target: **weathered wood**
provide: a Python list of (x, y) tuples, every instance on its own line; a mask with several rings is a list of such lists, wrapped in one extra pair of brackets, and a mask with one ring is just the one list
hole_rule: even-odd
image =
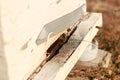
[[(87, 35), (83, 35), (82, 37), (83, 39), (81, 43), (79, 44), (77, 43), (79, 46), (74, 51), (75, 43), (78, 41), (72, 40), (75, 41), (72, 46), (68, 43), (67, 47), (65, 44), (63, 47), (63, 51), (60, 50), (59, 53), (60, 54), (58, 54), (52, 59), (43, 66), (40, 72), (36, 73), (37, 75), (36, 74), (33, 78), (33, 80), (64, 80), (67, 75), (79, 59), (82, 54), (89, 44), (89, 41), (90, 43), (96, 34), (98, 30), (96, 27), (97, 26), (101, 26), (102, 24), (102, 19), (101, 14), (93, 13), (88, 18), (82, 21), (82, 23), (80, 23), (78, 27), (82, 28), (80, 27), (86, 27), (86, 25), (88, 29), (89, 27), (88, 33), (86, 30), (86, 33), (84, 33), (84, 32), (85, 29), (79, 30), (81, 29), (78, 28), (78, 32), (80, 31), (82, 32)], [(63, 52), (64, 51), (66, 52)]]
[[(84, 0), (0, 0), (0, 51), (0, 80), (26, 80), (30, 75), (42, 61), (45, 57), (44, 53), (49, 46), (51, 44), (56, 40), (59, 34), (58, 34), (48, 41), (47, 46), (45, 42), (39, 45), (37, 45), (36, 41), (40, 32), (45, 25), (52, 27), (50, 26), (56, 26), (63, 27), (73, 24), (73, 18), (75, 22), (79, 16), (82, 17), (86, 11), (86, 1)], [(49, 23), (53, 22), (54, 20), (54, 24), (50, 25), (46, 25)], [(77, 9), (78, 9), (77, 12), (75, 12), (73, 11)], [(55, 22), (57, 18), (58, 20), (59, 18), (58, 22)], [(84, 5), (82, 8), (81, 6), (84, 4)], [(62, 25), (59, 26), (58, 23)], [(53, 31), (55, 30), (57, 29), (53, 29)], [(66, 21), (65, 23), (63, 22)]]
[(68, 28), (66, 31), (66, 33), (62, 33), (58, 39), (48, 48), (46, 52), (48, 53), (46, 54), (48, 58), (47, 58), (46, 62), (48, 62), (53, 56), (54, 58), (54, 56), (58, 50), (59, 49), (68, 41), (71, 36), (75, 31), (77, 29), (77, 25), (73, 26), (71, 27), (73, 28)]
[[(64, 30), (64, 27), (68, 27), (73, 25), (79, 18), (80, 16), (82, 21), (78, 26), (79, 26), (78, 30), (78, 34), (82, 37), (83, 41), (81, 43), (74, 52), (74, 51), (75, 50), (71, 51), (75, 53), (63, 55), (64, 57), (56, 57), (52, 59), (53, 60), (49, 62), (42, 68), (45, 68), (45, 73), (47, 74), (44, 74), (44, 70), (41, 71), (40, 74), (42, 73), (44, 75), (39, 77), (39, 73), (36, 77), (35, 75), (35, 80), (38, 75), (38, 78), (44, 78), (41, 80), (63, 80), (67, 75), (75, 64), (86, 48), (86, 47), (89, 43), (87, 41), (91, 42), (93, 38), (96, 34), (98, 30), (94, 27), (97, 26), (101, 26), (102, 24), (102, 19), (101, 14), (93, 13), (89, 16), (89, 15), (83, 18), (82, 17), (83, 16), (87, 13), (86, 10), (86, 4), (85, 0), (29, 0), (31, 1), (25, 0), (1, 0), (0, 19), (0, 60), (0, 80), (26, 80), (34, 71), (41, 63), (45, 58), (46, 57), (46, 53), (45, 53), (49, 46), (60, 36), (62, 32), (59, 31)], [(41, 30), (47, 26), (47, 29), (50, 29), (57, 32), (55, 36), (51, 38), (46, 42), (39, 44), (39, 35)], [(43, 32), (42, 37), (46, 36), (46, 34), (44, 34), (44, 29)], [(59, 61), (59, 65), (57, 62), (55, 61)], [(49, 70), (52, 71), (48, 73)]]

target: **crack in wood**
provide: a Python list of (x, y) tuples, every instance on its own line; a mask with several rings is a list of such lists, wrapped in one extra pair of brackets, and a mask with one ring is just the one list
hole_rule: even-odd
[(62, 34), (52, 45), (48, 48), (46, 56), (48, 57), (46, 61), (47, 61), (47, 62), (55, 56), (58, 52), (61, 47), (68, 41), (70, 37), (74, 32), (77, 28), (77, 26), (73, 26), (70, 30), (70, 28), (67, 29), (67, 32)]
[[(75, 36), (72, 34), (76, 31), (77, 27), (78, 24), (83, 20), (87, 19), (88, 17), (89, 19), (90, 14), (88, 12), (87, 16), (87, 18), (86, 15), (83, 16), (83, 19), (82, 20), (80, 19), (70, 28), (67, 29), (66, 32), (65, 32), (62, 34), (61, 35), (47, 50), (46, 53), (46, 57), (42, 62), (33, 73), (34, 74), (31, 74), (29, 78), (26, 80), (33, 80), (33, 79), (35, 76), (36, 75), (40, 72), (42, 68), (46, 63), (52, 59), (54, 61), (58, 63), (66, 63), (66, 62), (74, 52), (80, 43), (81, 42), (80, 38), (79, 40), (75, 39), (73, 39), (71, 37)], [(70, 52), (65, 51), (67, 50), (64, 51), (63, 47), (65, 46), (68, 50)], [(59, 59), (55, 61), (55, 59), (57, 59), (58, 57)], [(72, 39), (68, 39), (70, 38), (71, 38)], [(85, 17), (86, 17), (86, 18), (84, 18)], [(74, 42), (71, 42), (72, 41)]]
[[(81, 41), (81, 38), (77, 35), (75, 35), (77, 30), (70, 36), (70, 37), (68, 41), (61, 47), (55, 56), (50, 59), (50, 62), (57, 63), (60, 65), (58, 66), (63, 66), (63, 64), (67, 62), (70, 57), (71, 55), (72, 57), (72, 55), (76, 49), (79, 45)], [(42, 68), (42, 67), (45, 68), (42, 66), (45, 66), (49, 64), (49, 62), (45, 62), (47, 63), (43, 65), (41, 65), (41, 70)], [(40, 70), (41, 71), (40, 69), (36, 75), (39, 74)], [(34, 80), (34, 76), (33, 79)]]
[(30, 74), (32, 75), (26, 80), (32, 80), (32, 79), (35, 75), (36, 74), (39, 72), (40, 72), (40, 71), (45, 64), (52, 59), (55, 55), (59, 53), (59, 51), (66, 42), (67, 44), (67, 42), (72, 34), (74, 33), (77, 28), (77, 25), (76, 25), (72, 26), (72, 27), (67, 29), (65, 33), (62, 33), (60, 37), (48, 48), (46, 53), (46, 57), (42, 62), (40, 65), (41, 66), (37, 66), (39, 67), (32, 73), (34, 74)]

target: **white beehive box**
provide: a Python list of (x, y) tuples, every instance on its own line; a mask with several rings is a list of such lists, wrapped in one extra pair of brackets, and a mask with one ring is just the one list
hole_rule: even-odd
[[(0, 3), (1, 3), (0, 8), (0, 80), (26, 80), (32, 73), (44, 58), (44, 53), (46, 49), (54, 40), (49, 41), (50, 44), (46, 45), (44, 43), (37, 45), (36, 40), (38, 39), (38, 35), (39, 35), (43, 27), (47, 24), (65, 15), (69, 15), (69, 14), (73, 13), (73, 14), (67, 17), (60, 20), (59, 24), (62, 24), (61, 27), (70, 26), (77, 20), (79, 15), (78, 13), (80, 13), (80, 17), (82, 17), (82, 15), (86, 14), (86, 4), (85, 0), (1, 0)], [(92, 13), (93, 17), (92, 21), (96, 16), (97, 18), (97, 19), (93, 21), (93, 25), (92, 23), (91, 26), (102, 25), (102, 21), (101, 14), (95, 14), (97, 13), (93, 14)], [(92, 40), (98, 30), (96, 29), (95, 29), (88, 34), (85, 39), (87, 39), (91, 33), (92, 34), (94, 35), (89, 39)], [(91, 22), (87, 21), (80, 24), (82, 26), (88, 26)], [(75, 11), (76, 9), (80, 9), (78, 11), (74, 13), (74, 9)], [(74, 21), (73, 18), (76, 17), (76, 18)], [(64, 23), (63, 20), (67, 22)], [(53, 24), (56, 25), (57, 25), (57, 23)], [(78, 60), (76, 57), (76, 61)], [(83, 33), (84, 37), (86, 34), (84, 35)], [(81, 56), (79, 55), (78, 55), (79, 57)], [(56, 30), (58, 29), (53, 29)]]

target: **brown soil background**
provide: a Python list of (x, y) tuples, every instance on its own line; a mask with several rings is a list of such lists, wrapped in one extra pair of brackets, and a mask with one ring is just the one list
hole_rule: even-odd
[[(110, 65), (108, 68), (97, 67), (95, 68), (91, 67), (87, 67), (88, 70), (84, 74), (80, 72), (81, 70), (82, 69), (71, 71), (71, 73), (67, 76), (70, 77), (81, 77), (81, 76), (85, 78), (85, 77), (89, 77), (87, 78), (85, 80), (95, 80), (93, 79), (102, 80), (120, 80), (120, 0), (87, 0), (87, 11), (90, 12), (98, 12), (103, 13), (103, 25), (102, 29), (100, 29), (96, 37), (94, 37), (98, 40), (99, 44), (99, 48), (110, 52), (111, 54), (112, 52), (112, 57)], [(75, 78), (73, 79), (71, 80), (83, 80), (85, 79), (80, 78)], [(71, 79), (66, 79), (66, 80), (70, 80)]]

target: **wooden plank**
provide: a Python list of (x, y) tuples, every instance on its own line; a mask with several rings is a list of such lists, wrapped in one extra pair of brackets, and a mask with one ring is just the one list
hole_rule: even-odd
[[(81, 16), (85, 14), (83, 13), (86, 12), (86, 2), (85, 0), (74, 0), (76, 1), (70, 0), (59, 0), (61, 1), (55, 0), (0, 0), (0, 33), (0, 47), (2, 50), (0, 53), (0, 75), (0, 80), (4, 80), (4, 78), (8, 78), (5, 80), (26, 80), (30, 75), (42, 61), (45, 57), (47, 55), (44, 55), (45, 52), (47, 48), (58, 36), (59, 34), (50, 39), (49, 43), (46, 46), (46, 43), (42, 43), (42, 44), (38, 46), (35, 42), (39, 34), (44, 26), (49, 23), (56, 20), (56, 19), (60, 18), (59, 23), (59, 24), (63, 23), (61, 19), (61, 17), (69, 15), (74, 12), (75, 9), (82, 8), (80, 10), (67, 18), (63, 19), (67, 22), (62, 25), (59, 27), (63, 26), (63, 28), (66, 24), (70, 24), (69, 20), (70, 21), (72, 22), (72, 19), (68, 19), (70, 18), (73, 17), (74, 14), (79, 14), (79, 12)], [(81, 7), (83, 4), (85, 4), (84, 7)], [(57, 22), (55, 25), (58, 26)], [(78, 16), (80, 15), (75, 15)], [(6, 77), (5, 75), (6, 73)]]
[[(66, 49), (65, 51), (66, 52), (62, 52), (62, 51), (47, 63), (45, 64), (39, 73), (37, 73), (37, 75), (32, 79), (35, 80), (64, 80), (67, 75), (76, 63), (84, 51), (92, 40), (96, 34), (98, 30), (98, 29), (94, 27), (99, 26), (103, 25), (102, 24), (102, 19), (101, 14), (93, 13), (92, 13), (89, 18), (83, 21), (82, 24), (80, 23), (79, 27), (83, 27), (90, 26), (87, 28), (91, 28), (89, 29), (91, 30), (86, 33), (87, 34), (86, 36), (82, 36), (83, 38), (82, 42), (80, 44), (76, 43), (79, 45), (75, 51), (74, 52), (74, 48), (72, 48), (77, 46), (74, 46), (75, 44), (71, 46), (67, 46), (64, 48), (64, 47), (63, 45), (63, 51)], [(82, 32), (84, 33), (84, 29)], [(90, 24), (85, 23), (87, 22)], [(69, 42), (68, 45), (70, 45)], [(85, 25), (87, 26), (82, 26)], [(92, 22), (91, 20), (92, 18)], [(75, 53), (72, 53), (73, 52)]]

